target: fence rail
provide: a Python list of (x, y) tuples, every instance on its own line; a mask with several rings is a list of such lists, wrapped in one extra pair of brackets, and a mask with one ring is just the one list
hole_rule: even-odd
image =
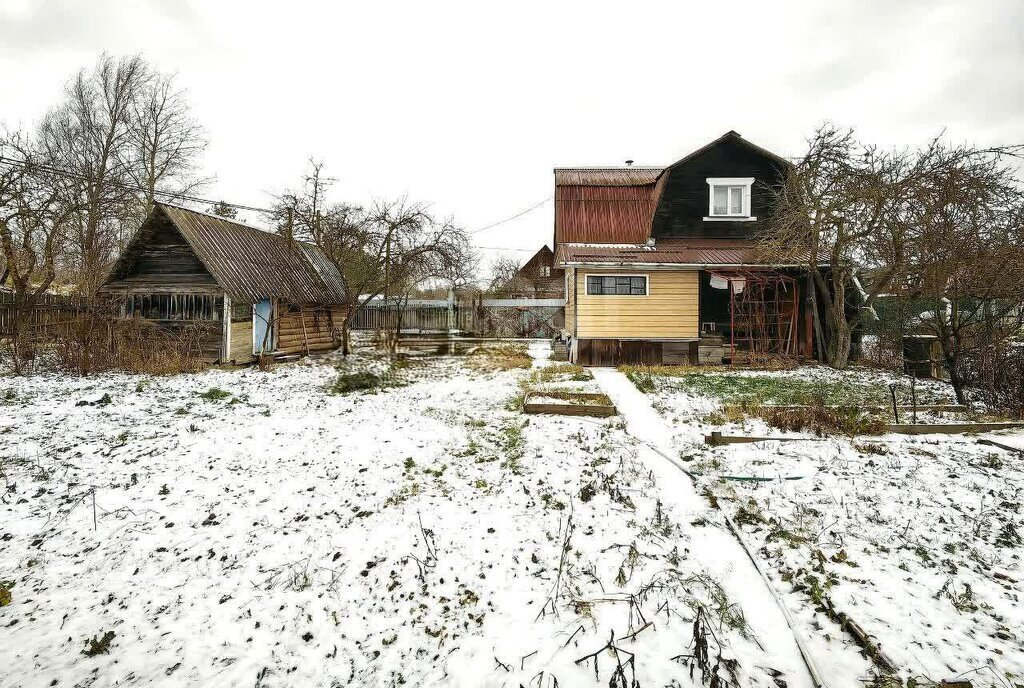
[(33, 304), (29, 306), (20, 304), (12, 292), (0, 292), (0, 336), (9, 336), (14, 334), (16, 324), (20, 321), (22, 326), (34, 330), (44, 329), (65, 321), (67, 317), (80, 313), (90, 305), (90, 301), (87, 297), (44, 294), (33, 300)]
[[(564, 324), (564, 303), (559, 299), (478, 299), (449, 303), (443, 300), (418, 300), (403, 307), (394, 304), (370, 303), (355, 312), (351, 325), (353, 330), (381, 330), (398, 328), (407, 332), (445, 332), (456, 331), (479, 336), (506, 338), (551, 338)], [(64, 323), (95, 304), (87, 297), (43, 294), (30, 306), (20, 305), (12, 293), (0, 291), (0, 336), (12, 336), (17, 323), (30, 331), (45, 332)]]
[(477, 336), (519, 338), (551, 338), (564, 324), (564, 305), (562, 301), (550, 299), (507, 299), (503, 300), (480, 300), (469, 302), (448, 303), (440, 300), (433, 303), (418, 302), (404, 307), (374, 303), (364, 306), (354, 314), (351, 326), (353, 330), (380, 330), (397, 328), (406, 332), (442, 332), (457, 331)]

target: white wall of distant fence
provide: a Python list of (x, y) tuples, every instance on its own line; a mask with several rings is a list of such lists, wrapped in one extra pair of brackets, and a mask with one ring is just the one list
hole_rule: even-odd
[(564, 320), (564, 299), (478, 299), (466, 301), (451, 301), (443, 299), (411, 299), (403, 304), (394, 300), (387, 302), (376, 298), (355, 313), (352, 324), (352, 329), (363, 330), (393, 329), (399, 317), (402, 332), (456, 332), (481, 336), (550, 338), (561, 328)]

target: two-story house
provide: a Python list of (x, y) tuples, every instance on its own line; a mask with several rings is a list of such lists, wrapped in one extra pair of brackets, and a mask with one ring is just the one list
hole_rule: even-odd
[(812, 356), (813, 343), (810, 311), (806, 301), (806, 278), (800, 258), (774, 261), (758, 238), (773, 205), (773, 190), (782, 183), (792, 164), (731, 131), (667, 167), (555, 168), (555, 217), (554, 238), (556, 265), (565, 270), (565, 334), (571, 360), (586, 365), (613, 365), (621, 363), (665, 364), (730, 359), (739, 363), (754, 355)]

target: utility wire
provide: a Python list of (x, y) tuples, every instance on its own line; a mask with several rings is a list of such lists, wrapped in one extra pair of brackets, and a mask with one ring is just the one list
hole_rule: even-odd
[[(0, 164), (25, 170), (30, 173), (39, 172), (61, 176), (80, 181), (91, 181), (88, 177), (75, 172), (48, 165), (34, 164), (21, 160), (0, 156)], [(203, 204), (222, 204), (236, 209), (264, 213), (272, 213), (270, 209), (239, 204), (187, 194), (157, 190), (153, 190), (153, 195)], [(115, 188), (145, 194), (150, 191), (140, 186), (119, 182), (109, 181), (105, 183)]]
[[(80, 181), (90, 181), (88, 177), (78, 173), (50, 165), (37, 164), (0, 155), (0, 164), (25, 170), (27, 173), (38, 172), (57, 175)], [(220, 204), (236, 209), (266, 214), (273, 213), (270, 209), (227, 202), (222, 200), (207, 198), (194, 195), (154, 190), (153, 195), (201, 204), (215, 205)], [(535, 210), (551, 200), (554, 196), (550, 196), (540, 202), (514, 215), (502, 220), (467, 233), (472, 235), (508, 222)], [(140, 186), (118, 182), (107, 181), (110, 186), (124, 190), (144, 194), (150, 191)], [(534, 249), (506, 247), (480, 246), (473, 245), (477, 248), (491, 250), (516, 251), (532, 251)]]
[(473, 235), (509, 222), (535, 210), (554, 198), (553, 195), (546, 198), (540, 202), (514, 215), (507, 218), (483, 227), (470, 231), (469, 234)]

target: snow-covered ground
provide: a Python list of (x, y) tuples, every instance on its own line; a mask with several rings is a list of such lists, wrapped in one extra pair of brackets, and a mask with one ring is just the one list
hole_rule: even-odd
[[(711, 670), (742, 686), (807, 686), (803, 668), (793, 660), (790, 630), (736, 586), (740, 580), (714, 546), (731, 538), (712, 509), (679, 501), (677, 480), (652, 470), (644, 444), (627, 432), (621, 419), (525, 416), (514, 406), (535, 368), (487, 364), (474, 356), (416, 359), (396, 367), (368, 353), (345, 360), (329, 357), (260, 370), (222, 370), (164, 378), (109, 374), (85, 379), (54, 375), (0, 379), (0, 584), (12, 598), (0, 611), (0, 686), (553, 686), (607, 686), (621, 665), (624, 685), (687, 686), (703, 684), (693, 656), (706, 646)], [(384, 376), (380, 389), (334, 394), (337, 378), (364, 370)], [(818, 643), (826, 667), (833, 647), (848, 654), (845, 642)]]
[[(714, 429), (730, 434), (783, 434), (758, 420), (732, 418), (721, 412), (723, 401), (707, 390), (728, 389), (727, 385), (682, 384), (679, 379), (655, 375), (649, 398), (669, 428), (671, 450), (754, 542), (775, 583), (811, 638), (835, 637), (836, 629), (823, 610), (828, 600), (862, 626), (897, 667), (903, 679), (923, 686), (960, 676), (978, 686), (1024, 686), (1024, 510), (1024, 455), (981, 444), (971, 435), (942, 435), (814, 438), (795, 442), (775, 442), (708, 447), (702, 436)], [(741, 376), (774, 376), (784, 381), (815, 380), (832, 389), (848, 389), (851, 396), (876, 394), (894, 381), (905, 395), (908, 383), (875, 371), (855, 370), (844, 373), (818, 368), (777, 373), (724, 373)], [(924, 383), (918, 391), (927, 402), (952, 401), (943, 383)], [(1007, 445), (1024, 447), (1024, 432), (1012, 431), (989, 435)], [(853, 685), (853, 676), (837, 676), (837, 685)]]

